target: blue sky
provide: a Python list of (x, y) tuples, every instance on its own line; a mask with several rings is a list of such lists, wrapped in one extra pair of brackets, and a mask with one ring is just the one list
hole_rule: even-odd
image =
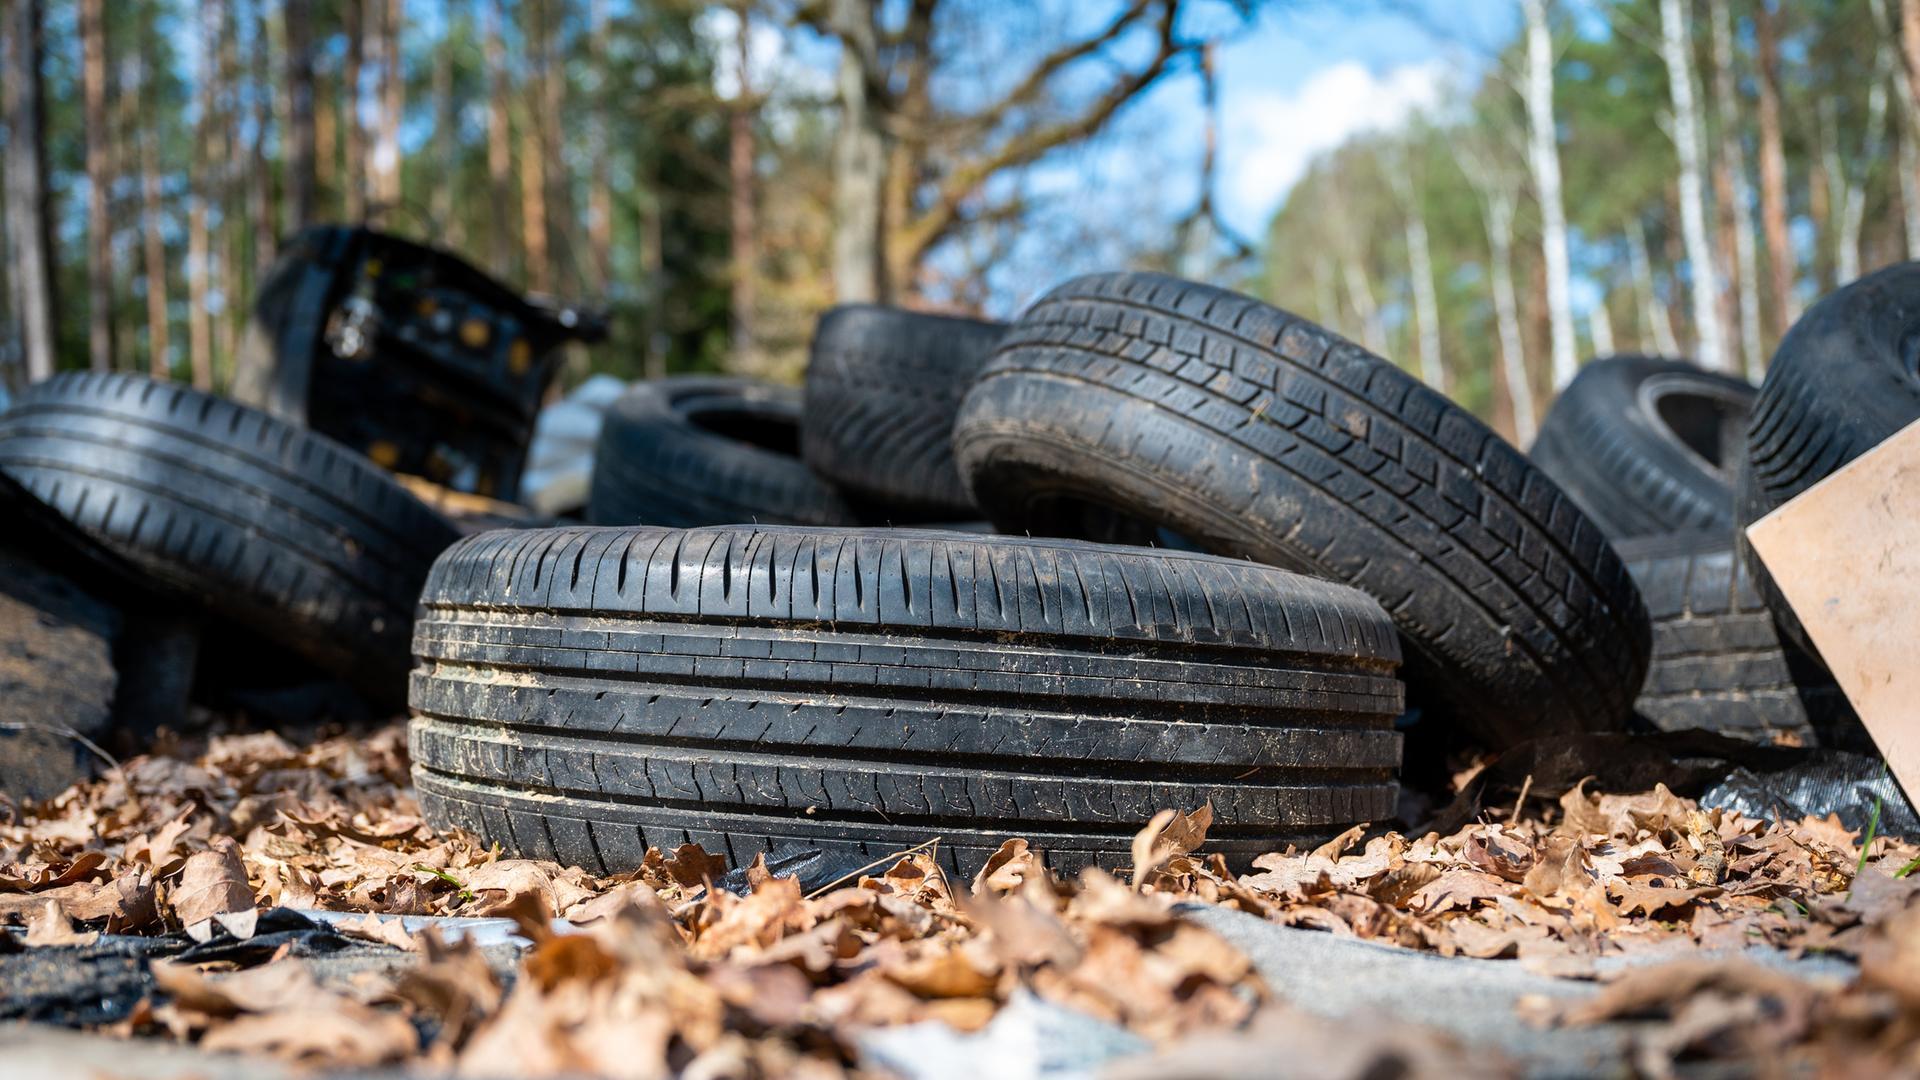
[[(1512, 39), (1518, 28), (1518, 5), (1508, 0), (1360, 0), (1299, 0), (1266, 6), (1250, 34), (1221, 50), (1218, 59), (1222, 115), (1221, 199), (1231, 224), (1256, 237), (1312, 157), (1362, 130), (1395, 126), (1415, 111), (1431, 107), (1449, 83), (1472, 83), (1491, 52)], [(1199, 101), (1190, 88), (1174, 106), (1199, 119)]]

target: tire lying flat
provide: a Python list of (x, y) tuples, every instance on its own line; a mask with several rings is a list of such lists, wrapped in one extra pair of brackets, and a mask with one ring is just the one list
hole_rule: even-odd
[(1908, 262), (1867, 275), (1820, 300), (1803, 314), (1778, 346), (1758, 396), (1748, 433), (1749, 464), (1736, 480), (1740, 552), (1789, 640), (1812, 657), (1818, 652), (1744, 539), (1745, 528), (1920, 417), (1920, 369), (1916, 369), (1914, 344), (1920, 332), (1920, 263)]
[(951, 427), (961, 399), (1006, 327), (1001, 323), (919, 313), (872, 305), (843, 305), (821, 317), (812, 342), (805, 380), (801, 451), (812, 469), (880, 514), (894, 514), (905, 520), (964, 520), (976, 515), (951, 454)]
[(465, 827), (515, 852), (611, 872), (637, 866), (647, 848), (697, 842), (742, 864), (761, 852), (816, 845), (878, 858), (937, 837), (947, 865), (969, 874), (1008, 836), (1026, 836), (1059, 868), (1127, 864), (1130, 838), (1156, 810), (1214, 805), (1210, 848), (1241, 864), (1260, 852), (1392, 814), (1401, 741), (1391, 723), (1402, 708), (1398, 644), (1387, 616), (1362, 593), (1257, 565), (1201, 556), (1053, 541), (921, 531), (725, 527), (693, 530), (586, 528), (486, 534), (460, 542), (435, 565), (416, 630), (411, 743), (417, 789), (432, 822)]
[(0, 469), (165, 590), (284, 647), (379, 698), (397, 701), (404, 693), (411, 623), (418, 592), (434, 559), (457, 535), (450, 524), (410, 495), (373, 463), (327, 439), (225, 399), (132, 375), (66, 374), (30, 387), (0, 419)]
[(1682, 361), (1642, 356), (1615, 356), (1587, 363), (1556, 399), (1528, 456), (1563, 489), (1610, 539), (1621, 539), (1707, 529), (1732, 535), (1734, 465), (1745, 453), (1746, 425), (1757, 390), (1744, 380), (1708, 371)]
[(1492, 744), (1622, 725), (1644, 674), (1649, 634), (1645, 612), (1628, 573), (1598, 531), (1548, 478), (1483, 424), (1385, 361), (1303, 320), (1243, 296), (1157, 274), (1110, 274), (1077, 279), (1055, 290), (1014, 324), (963, 404), (955, 429), (955, 452), (975, 500), (1002, 531), (1070, 535), (1104, 513), (1168, 528), (1202, 548), (1337, 580), (1372, 594), (1393, 615), (1407, 646), (1406, 678), (1412, 703), (1448, 718)]
[(1623, 541), (1615, 547), (1634, 575), (1653, 621), (1653, 649), (1648, 676), (1635, 708), (1642, 717), (1663, 730), (1704, 729), (1761, 743), (1850, 745), (1859, 741), (1858, 721), (1842, 692), (1826, 673), (1782, 639), (1781, 632), (1734, 547), (1730, 533), (1693, 533)]
[(597, 442), (587, 510), (588, 521), (612, 525), (644, 524), (677, 527), (754, 522), (773, 524), (852, 525), (855, 513), (832, 487), (812, 473), (799, 458), (800, 396), (793, 388), (733, 378), (686, 375), (640, 383), (628, 390), (609, 408)]

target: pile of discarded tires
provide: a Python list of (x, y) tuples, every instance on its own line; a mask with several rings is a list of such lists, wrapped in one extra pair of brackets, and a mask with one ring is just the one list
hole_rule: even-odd
[(1810, 641), (1744, 541), (1744, 528), (1920, 417), (1920, 384), (1913, 361), (1913, 332), (1920, 327), (1920, 264), (1902, 264), (1869, 275), (1829, 295), (1805, 312), (1780, 344), (1761, 387), (1671, 360), (1621, 356), (1588, 364), (1562, 394), (1543, 424), (1531, 456), (1607, 534), (1631, 569), (1652, 618), (1653, 644), (1649, 673), (1636, 705), (1638, 716), (1663, 730), (1704, 729), (1751, 740), (1872, 751), (1871, 742)]
[(835, 309), (819, 322), (803, 392), (731, 379), (677, 378), (635, 385), (605, 413), (583, 527), (485, 534), (462, 541), (439, 560), (422, 596), (411, 697), (416, 781), (428, 813), (518, 851), (610, 871), (634, 865), (646, 848), (697, 842), (738, 862), (804, 845), (875, 859), (936, 837), (952, 866), (970, 872), (1007, 836), (1025, 836), (1057, 866), (1127, 863), (1132, 835), (1158, 809), (1212, 807), (1211, 847), (1234, 861), (1393, 814), (1406, 717), (1492, 745), (1626, 726), (1646, 667), (1650, 625), (1630, 574), (1600, 531), (1539, 468), (1472, 416), (1385, 361), (1307, 322), (1243, 296), (1165, 276), (1117, 273), (1068, 282), (1007, 325), (863, 306)]
[[(1690, 727), (1800, 742), (1844, 737), (1851, 718), (1736, 539), (1737, 526), (1831, 471), (1920, 411), (1889, 294), (1920, 295), (1904, 268), (1868, 278), (1816, 306), (1787, 339), (1762, 390), (1671, 361), (1619, 356), (1590, 364), (1556, 404), (1530, 457), (1393, 364), (1305, 320), (1238, 294), (1155, 274), (1105, 274), (1068, 281), (1007, 325), (864, 306), (837, 308), (819, 322), (803, 391), (710, 375), (639, 382), (604, 411), (582, 523), (547, 526), (503, 509), (470, 536), (372, 461), (317, 433), (239, 404), (131, 376), (63, 375), (26, 391), (0, 419), (0, 494), (35, 507), (36, 559), (57, 548), (77, 580), (113, 573), (172, 612), (350, 681), (377, 702), (407, 696), (416, 784), (428, 817), (514, 851), (611, 872), (635, 867), (646, 850), (696, 842), (736, 862), (806, 847), (872, 860), (938, 838), (943, 861), (970, 873), (1007, 837), (1025, 836), (1058, 867), (1127, 863), (1133, 833), (1158, 810), (1212, 807), (1209, 847), (1233, 861), (1393, 815), (1403, 751), (1471, 740), (1492, 749), (1595, 731)], [(1846, 379), (1808, 379), (1811, 364), (1848, 365)]]

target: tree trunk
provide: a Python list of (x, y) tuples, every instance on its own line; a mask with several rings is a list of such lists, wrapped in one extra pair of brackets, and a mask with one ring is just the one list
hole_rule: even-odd
[(594, 292), (604, 294), (613, 278), (613, 204), (610, 161), (609, 115), (612, 105), (606, 66), (606, 40), (609, 30), (606, 0), (590, 0), (589, 63), (597, 78), (595, 93), (590, 106), (591, 135), (588, 206), (588, 237)]
[(1423, 381), (1443, 394), (1448, 392), (1448, 380), (1441, 353), (1441, 335), (1428, 234), (1423, 212), (1415, 205), (1408, 215), (1405, 228), (1413, 285), (1418, 335), (1418, 353)]
[(449, 23), (442, 40), (435, 44), (432, 77), (432, 91), (436, 120), (432, 138), (434, 167), (438, 182), (429, 183), (429, 217), (449, 247), (456, 251), (464, 251), (466, 244), (466, 216), (455, 211), (452, 196), (459, 177), (457, 136), (458, 104), (455, 99), (452, 33), (452, 21), (457, 8), (449, 4), (447, 15)]
[(1520, 0), (1526, 23), (1528, 77), (1524, 86), (1529, 130), (1530, 162), (1542, 218), (1542, 248), (1547, 280), (1553, 384), (1556, 390), (1570, 382), (1578, 368), (1571, 305), (1570, 267), (1554, 107), (1553, 46), (1546, 20), (1545, 0)]
[(160, 138), (156, 116), (140, 137), (142, 164), (142, 223), (148, 338), (149, 373), (156, 379), (171, 378), (167, 267), (161, 203), (161, 173), (158, 156)]
[(380, 100), (378, 128), (372, 163), (372, 175), (376, 215), (388, 221), (402, 200), (399, 134), (404, 108), (405, 85), (400, 41), (404, 0), (379, 0), (382, 18), (377, 37), (380, 51)]
[(1901, 131), (1899, 153), (1900, 188), (1905, 239), (1905, 252), (1907, 260), (1920, 260), (1920, 176), (1920, 147), (1913, 127), (1909, 126)]
[[(200, 113), (193, 136), (194, 148), (190, 179), (187, 265), (189, 310), (188, 315), (190, 372), (194, 387), (210, 391), (213, 386), (213, 343), (208, 302), (211, 259), (208, 212), (216, 181), (211, 149), (216, 110), (215, 91), (216, 78), (203, 77), (198, 88)], [(202, 57), (216, 57), (219, 35), (219, 7), (209, 3), (200, 9)]]
[(501, 26), (503, 0), (480, 0), (485, 17), (484, 49), (489, 79), (488, 128), (488, 169), (491, 209), (489, 220), (490, 257), (493, 271), (498, 277), (509, 278), (513, 275), (513, 235), (511, 227), (511, 134), (508, 109), (509, 79)]
[(1868, 94), (1868, 122), (1863, 149), (1857, 168), (1849, 174), (1836, 149), (1833, 153), (1831, 169), (1839, 179), (1841, 202), (1837, 212), (1839, 220), (1835, 238), (1835, 260), (1837, 284), (1842, 286), (1857, 279), (1861, 273), (1860, 245), (1866, 199), (1865, 187), (1868, 171), (1882, 154), (1888, 100), (1887, 83), (1888, 56), (1884, 44)]
[(1511, 272), (1514, 208), (1513, 198), (1505, 192), (1488, 192), (1484, 204), (1484, 218), (1490, 246), (1491, 276), (1503, 374), (1509, 396), (1517, 444), (1523, 447), (1530, 445), (1537, 432), (1536, 410), (1527, 365), (1517, 299)]
[(240, 73), (238, 63), (238, 8), (241, 0), (218, 0), (222, 13), (216, 98), (221, 103), (222, 121), (215, 129), (219, 142), (212, 159), (222, 164), (218, 188), (219, 226), (222, 250), (219, 259), (219, 287), (223, 305), (216, 325), (215, 383), (223, 386), (230, 380), (237, 351), (240, 325), (245, 309), (241, 268), (245, 264), (244, 203), (245, 181), (241, 151)]
[(572, 192), (565, 160), (565, 97), (568, 86), (565, 62), (561, 54), (567, 0), (538, 0), (541, 9), (540, 76), (536, 85), (539, 122), (535, 125), (547, 164), (542, 171), (544, 187), (543, 209), (549, 264), (547, 290), (577, 294), (580, 288)]
[(1908, 103), (1916, 117), (1920, 119), (1920, 3), (1915, 0), (1900, 0), (1900, 25), (1899, 30), (1908, 98)]
[(1734, 54), (1734, 41), (1728, 0), (1712, 0), (1711, 14), (1715, 65), (1715, 92), (1721, 127), (1721, 172), (1727, 177), (1728, 203), (1723, 215), (1732, 238), (1733, 263), (1736, 268), (1741, 357), (1747, 378), (1757, 383), (1764, 369), (1763, 344), (1761, 338), (1756, 248), (1751, 207), (1751, 192), (1745, 146), (1741, 137)]
[(361, 120), (362, 80), (365, 40), (365, 0), (343, 0), (342, 13), (346, 38), (346, 50), (342, 76), (342, 104), (339, 121), (344, 137), (344, 153), (343, 180), (345, 215), (349, 222), (359, 224), (367, 218), (367, 173), (364, 145), (364, 130)]
[(1350, 257), (1344, 261), (1343, 270), (1350, 299), (1360, 319), (1363, 345), (1371, 352), (1384, 356), (1388, 350), (1385, 329), (1367, 274), (1356, 259)]
[(84, 166), (88, 181), (87, 226), (88, 337), (90, 369), (102, 372), (112, 370), (114, 348), (111, 215), (109, 203), (112, 179), (112, 164), (109, 158), (109, 124), (107, 102), (107, 49), (102, 0), (80, 0), (78, 18), (83, 57), (82, 76), (84, 106)]
[(523, 243), (526, 282), (533, 291), (545, 293), (551, 289), (546, 194), (546, 154), (540, 126), (543, 68), (546, 55), (543, 33), (545, 0), (524, 0), (524, 34), (528, 72), (523, 87), (524, 121), (520, 131), (519, 161)]
[(7, 61), (4, 72), (8, 138), (5, 162), (9, 248), (8, 270), (13, 279), (26, 380), (30, 382), (50, 377), (55, 367), (58, 307), (58, 288), (53, 265), (51, 235), (52, 212), (46, 151), (45, 101), (43, 80), (44, 16), (42, 0), (7, 0)]
[(1763, 0), (1756, 5), (1755, 18), (1758, 60), (1761, 202), (1762, 229), (1768, 255), (1774, 316), (1774, 336), (1777, 341), (1798, 316), (1793, 287), (1795, 264), (1787, 229), (1786, 171), (1780, 113), (1779, 64), (1775, 16), (1771, 9), (1774, 0)]
[(832, 152), (834, 234), (830, 267), (838, 302), (886, 302), (891, 295), (884, 273), (882, 220), (887, 154), (879, 109), (870, 87), (879, 77), (871, 68), (875, 61), (876, 49), (871, 0), (831, 0), (830, 22), (841, 43), (837, 82), (840, 115)]
[(644, 368), (647, 378), (660, 378), (668, 375), (669, 336), (664, 305), (667, 281), (664, 254), (664, 226), (662, 209), (658, 197), (648, 197), (642, 201), (642, 279), (646, 297), (647, 331), (644, 353)]
[(1679, 357), (1681, 353), (1666, 308), (1657, 295), (1653, 278), (1644, 222), (1637, 214), (1632, 220), (1627, 233), (1631, 268), (1641, 309), (1643, 327), (1652, 340), (1656, 353), (1666, 357)]
[(731, 304), (732, 314), (732, 350), (735, 369), (747, 373), (755, 370), (756, 351), (754, 333), (758, 247), (755, 210), (754, 129), (756, 107), (750, 69), (751, 5), (747, 2), (737, 2), (734, 8), (738, 24), (735, 43), (738, 78), (736, 97), (730, 117), (730, 140), (729, 161), (731, 246), (733, 267)]
[[(253, 247), (253, 284), (257, 289), (274, 260), (277, 247), (277, 227), (274, 219), (272, 169), (268, 153), (268, 133), (271, 121), (268, 91), (271, 81), (267, 0), (254, 0), (254, 32), (251, 62), (253, 84), (251, 98), (252, 139), (250, 148), (248, 193), (251, 212), (250, 236)], [(239, 303), (235, 297), (230, 303)]]
[(280, 134), (283, 175), (282, 209), (284, 234), (290, 236), (314, 219), (316, 150), (315, 99), (310, 0), (285, 0), (283, 7), (285, 47), (285, 70), (282, 89), (286, 111)]
[(1603, 294), (1589, 315), (1589, 333), (1592, 349), (1591, 357), (1598, 358), (1616, 355), (1617, 351), (1605, 295)]
[(1702, 175), (1700, 118), (1693, 91), (1690, 36), (1680, 0), (1661, 0), (1662, 46), (1673, 109), (1673, 136), (1680, 164), (1679, 189), (1682, 231), (1692, 276), (1691, 289), (1697, 363), (1710, 370), (1732, 370), (1724, 350), (1719, 316), (1716, 306), (1719, 279), (1707, 231)]
[(1817, 130), (1817, 153), (1812, 154), (1812, 169), (1809, 179), (1809, 208), (1814, 228), (1815, 278), (1818, 295), (1825, 295), (1835, 289), (1834, 239), (1839, 229), (1835, 219), (1836, 201), (1843, 201), (1838, 145), (1831, 108), (1818, 106), (1814, 111)]

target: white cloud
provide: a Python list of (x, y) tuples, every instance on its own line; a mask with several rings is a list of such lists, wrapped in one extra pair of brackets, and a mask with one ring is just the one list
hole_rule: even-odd
[(1230, 222), (1247, 234), (1259, 235), (1288, 192), (1302, 178), (1314, 158), (1359, 133), (1394, 128), (1416, 112), (1433, 108), (1439, 101), (1448, 73), (1445, 62), (1434, 60), (1389, 69), (1377, 75), (1355, 61), (1347, 61), (1320, 70), (1290, 93), (1259, 92), (1235, 94), (1230, 86), (1222, 86), (1221, 202)]

